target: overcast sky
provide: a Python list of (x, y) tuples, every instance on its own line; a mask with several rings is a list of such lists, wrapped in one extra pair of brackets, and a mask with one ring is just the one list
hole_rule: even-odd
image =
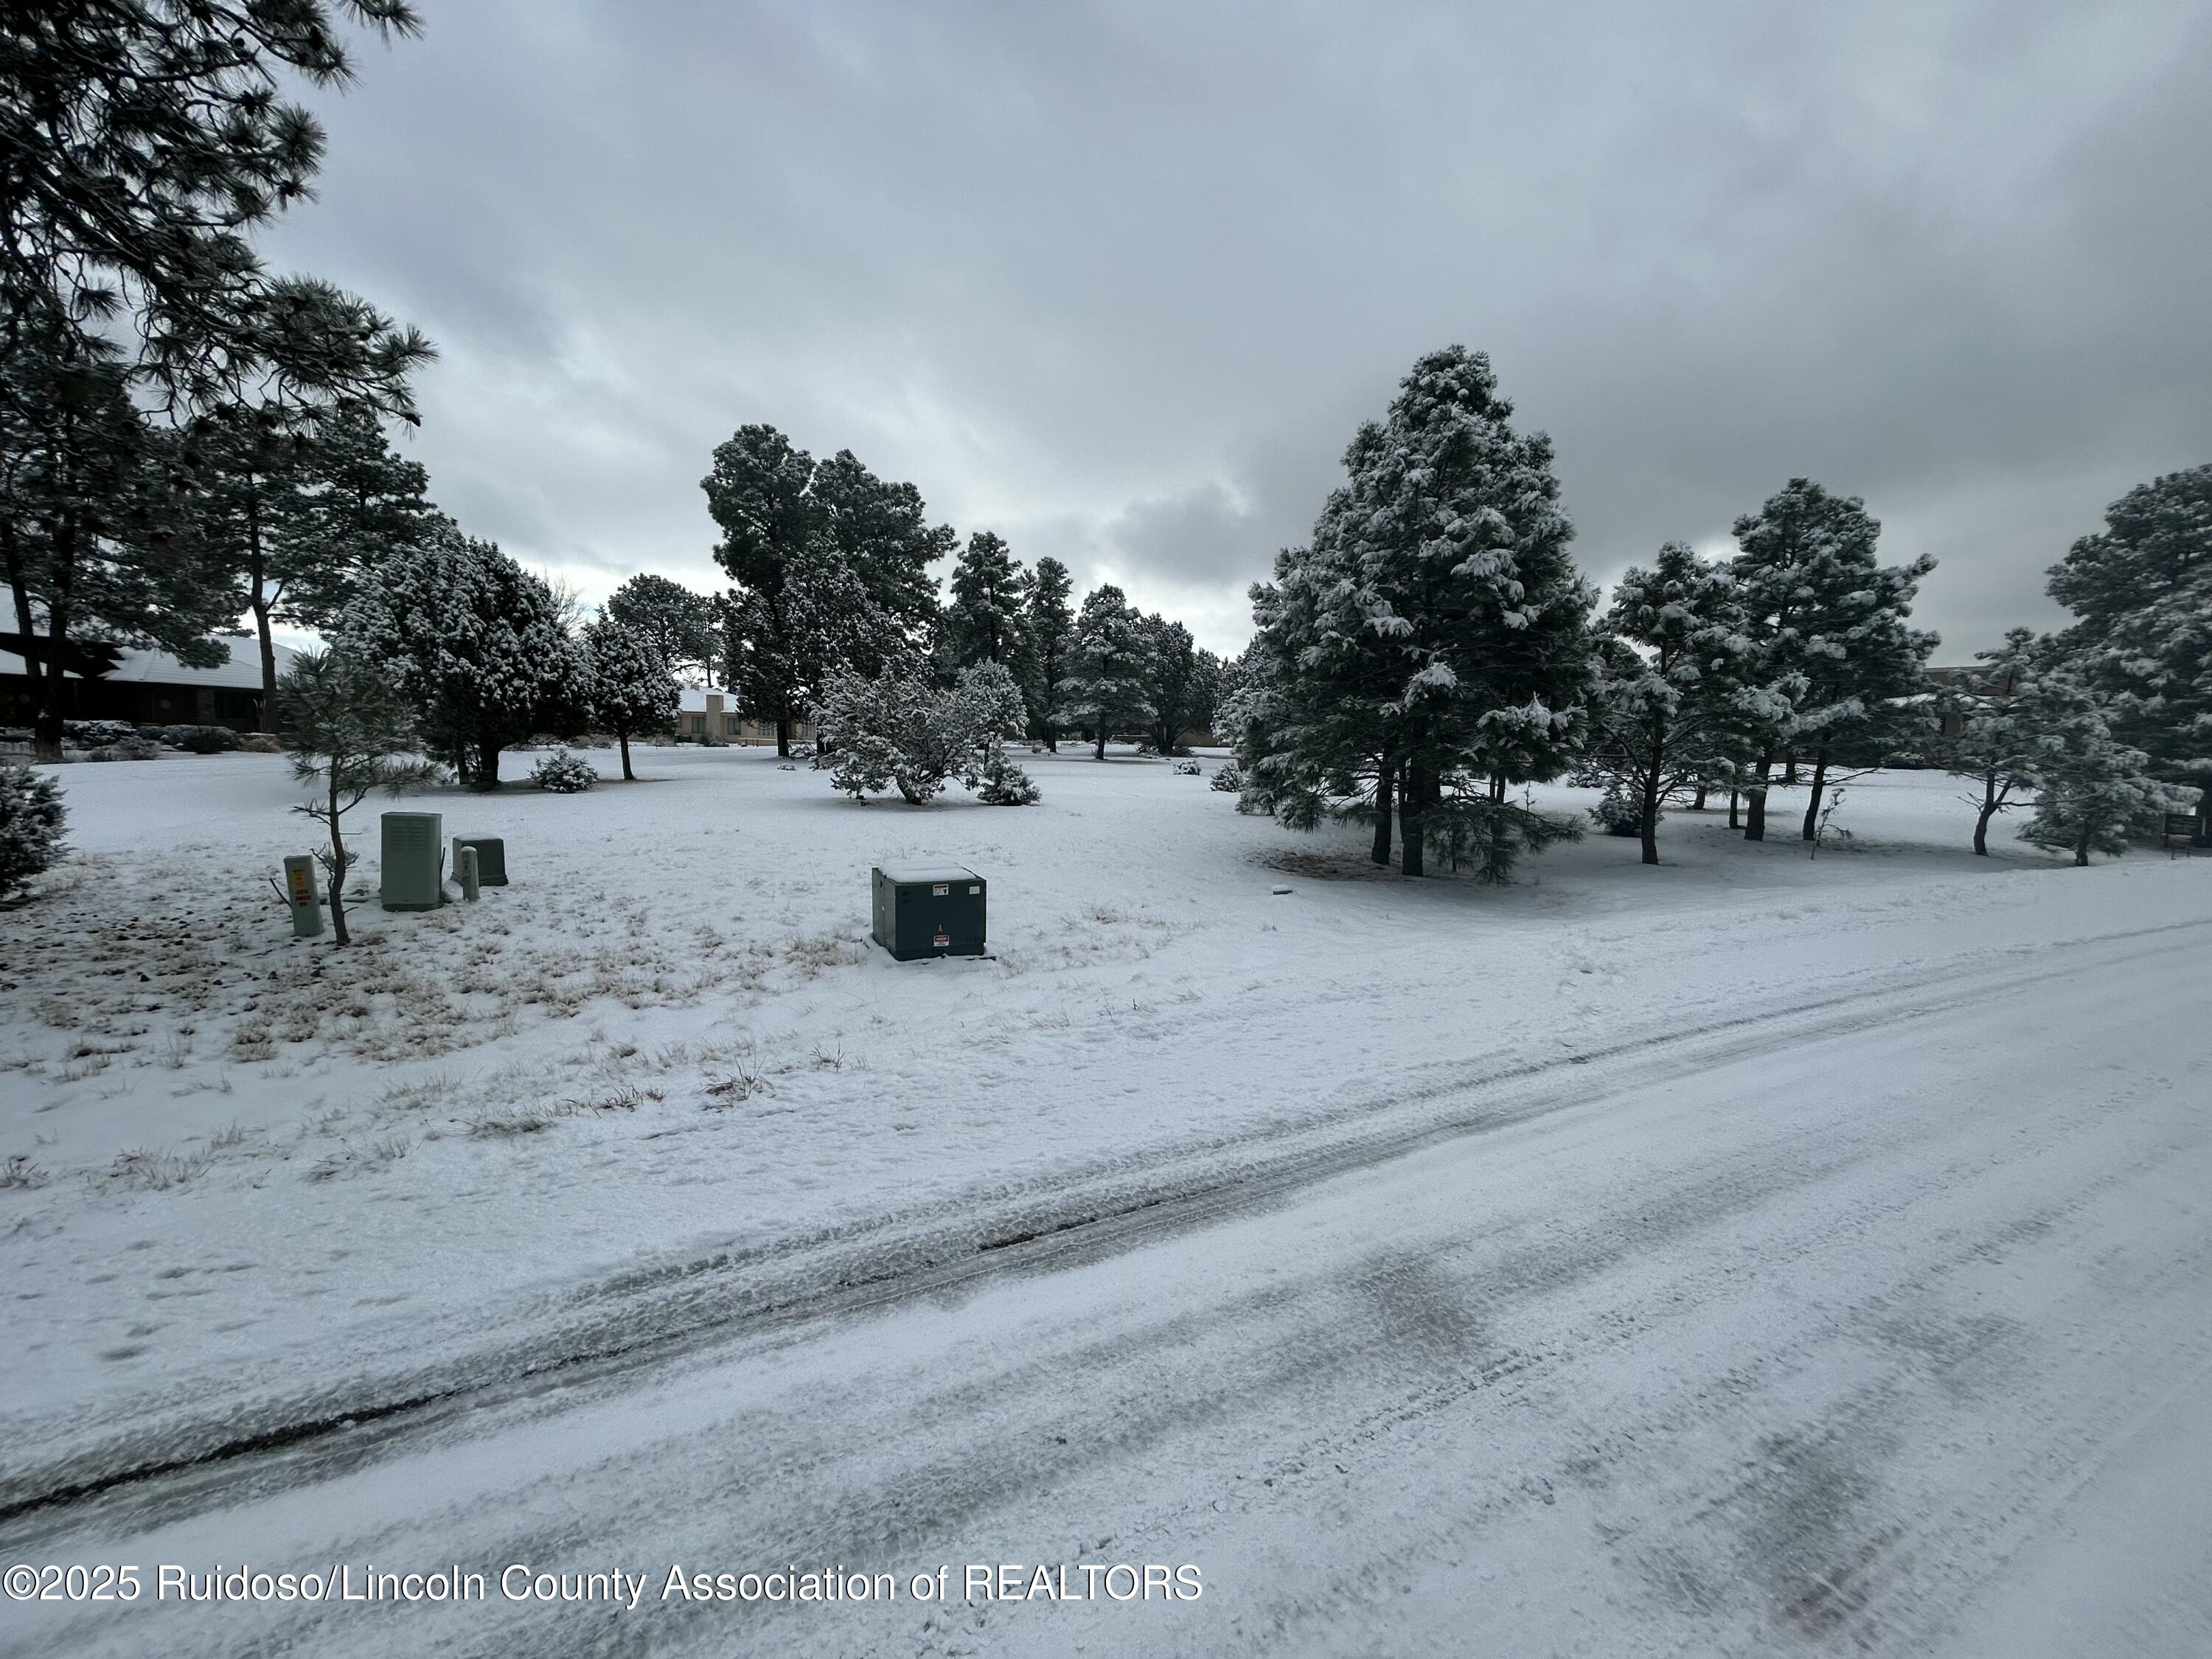
[(935, 519), (1067, 562), (1081, 590), (1110, 579), (1225, 652), (1249, 635), (1244, 587), (1310, 529), (1356, 424), (1380, 413), (1416, 355), (1454, 341), (1489, 351), (1522, 423), (1550, 431), (1583, 567), (1602, 581), (1675, 536), (1720, 551), (1731, 520), (1796, 473), (1867, 499), (1891, 557), (1937, 556), (1918, 613), (1960, 661), (2014, 623), (2055, 622), (2039, 574), (2130, 484), (2212, 455), (2212, 3), (1584, 4), (1244, 3), (422, 0), (422, 39), (362, 48), (354, 89), (312, 98), (331, 135), (321, 194), (264, 240), (274, 264), (330, 276), (430, 334), (442, 356), (419, 380), (423, 428), (401, 442), (465, 527), (598, 598), (638, 569), (720, 586), (700, 481), (715, 443), (754, 421), (919, 486)]

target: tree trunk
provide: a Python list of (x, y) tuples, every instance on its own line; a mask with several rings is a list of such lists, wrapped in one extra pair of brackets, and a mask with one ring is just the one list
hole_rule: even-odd
[(1058, 753), (1057, 745), (1058, 727), (1048, 722), (1043, 728), (1045, 744), (1048, 751), (1054, 754)]
[(1816, 753), (1808, 801), (1803, 820), (1802, 838), (1808, 842), (1816, 841), (1818, 836), (1820, 811), (1825, 790), (1825, 782), (1830, 758), (1828, 750), (1824, 745)]
[(1492, 774), (1489, 781), (1488, 798), (1492, 803), (1502, 804), (1505, 799), (1507, 786), (1507, 776), (1502, 771)]
[(787, 716), (780, 714), (776, 720), (776, 733), (777, 752), (780, 759), (788, 759), (791, 749), (791, 721)]
[(1411, 760), (1407, 763), (1400, 794), (1401, 870), (1407, 877), (1425, 876), (1425, 839), (1421, 823), (1426, 780), (1425, 769)]
[(1106, 730), (1102, 722), (1097, 730), (1094, 759), (1103, 762), (1105, 757), (1106, 740)]
[(343, 890), (350, 863), (343, 842), (336, 762), (333, 757), (329, 800), (332, 854), (328, 884), (334, 943), (340, 947), (349, 945), (350, 939), (344, 911)]
[(2076, 866), (2087, 866), (2090, 862), (2091, 824), (2085, 813), (2081, 830), (2075, 844), (2074, 862)]
[(1646, 775), (1643, 783), (1640, 820), (1641, 863), (1656, 866), (1659, 862), (1656, 842), (1656, 825), (1660, 807), (1659, 779), (1656, 770)]
[(1747, 791), (1748, 803), (1743, 838), (1759, 842), (1765, 839), (1766, 783), (1771, 763), (1771, 757), (1763, 755), (1756, 766), (1756, 783)]
[(1729, 793), (1728, 819), (1728, 828), (1731, 830), (1737, 830), (1741, 827), (1739, 808), (1741, 797), (1737, 790), (1732, 788)]
[(256, 728), (262, 733), (276, 734), (276, 675), (270, 615), (275, 598), (268, 592), (261, 535), (258, 486), (248, 492), (247, 523), (250, 589), (249, 604), (255, 619), (263, 688)]
[(629, 734), (625, 730), (617, 733), (620, 750), (623, 781), (635, 781), (632, 768)]
[(1799, 759), (1793, 750), (1786, 757), (1784, 782), (1786, 787), (1796, 787), (1800, 781), (1798, 774)]
[(268, 608), (257, 600), (253, 606), (258, 637), (263, 689), (257, 726), (260, 732), (274, 735), (277, 732), (276, 713), (276, 668)]
[(499, 769), (500, 747), (486, 740), (478, 746), (477, 761), (471, 770), (469, 787), (479, 793), (496, 792), (500, 786)]
[(1984, 777), (1984, 797), (1979, 811), (1972, 838), (1972, 850), (1976, 855), (1988, 856), (1987, 829), (1997, 809), (1996, 779), (1993, 773)]
[(1374, 864), (1388, 868), (1391, 859), (1393, 794), (1393, 765), (1386, 756), (1379, 769), (1376, 793), (1376, 822), (1370, 858)]
[(1701, 812), (1707, 809), (1708, 786), (1701, 782), (1696, 786), (1690, 810)]

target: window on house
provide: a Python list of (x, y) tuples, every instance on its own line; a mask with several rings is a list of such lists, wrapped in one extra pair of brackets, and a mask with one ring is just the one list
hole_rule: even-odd
[(724, 720), (724, 736), (737, 736), (740, 733), (741, 721), (739, 717), (733, 715), (725, 715)]

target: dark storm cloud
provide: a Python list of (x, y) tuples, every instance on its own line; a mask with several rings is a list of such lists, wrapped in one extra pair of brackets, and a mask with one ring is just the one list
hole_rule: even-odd
[(1243, 587), (1310, 528), (1357, 422), (1377, 415), (1414, 356), (1452, 340), (1489, 349), (1525, 423), (1551, 431), (1583, 563), (1602, 579), (1677, 534), (1718, 547), (1731, 520), (1796, 472), (1866, 496), (1893, 556), (1938, 555), (1922, 611), (1962, 655), (2017, 620), (2049, 621), (2039, 574), (2131, 482), (2212, 458), (2212, 10), (2205, 4), (1703, 6), (628, 5), (425, 0), (426, 39), (362, 54), (361, 86), (319, 105), (332, 134), (323, 201), (292, 216), (272, 252), (356, 287), (432, 333), (446, 355), (421, 384), (426, 427), (410, 447), (465, 524), (598, 593), (636, 568), (713, 581), (701, 477), (714, 443), (752, 420), (919, 483), (936, 515), (1060, 557), (1230, 647), (1244, 635)]

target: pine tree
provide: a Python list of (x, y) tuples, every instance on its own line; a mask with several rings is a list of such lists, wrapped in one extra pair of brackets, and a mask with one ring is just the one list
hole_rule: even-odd
[(1745, 709), (1752, 648), (1742, 599), (1729, 572), (1699, 560), (1688, 544), (1675, 540), (1663, 545), (1652, 568), (1632, 568), (1621, 577), (1601, 626), (1594, 668), (1592, 757), (1600, 774), (1632, 816), (1646, 865), (1657, 865), (1656, 828), (1664, 802), (1676, 789), (1727, 781), (1741, 755)]
[(2040, 786), (2045, 749), (2037, 715), (2051, 708), (2038, 684), (2041, 672), (2057, 665), (2055, 641), (2037, 638), (2029, 629), (2008, 630), (2002, 649), (1977, 653), (1985, 666), (1970, 683), (1946, 692), (1938, 701), (1938, 719), (1959, 729), (1940, 734), (1930, 747), (1949, 773), (1972, 780), (1978, 788), (1972, 844), (1975, 854), (1988, 856), (1987, 832), (1992, 819), (2031, 798)]
[(2148, 754), (2157, 775), (2178, 786), (2207, 792), (2202, 799), (2212, 803), (2212, 464), (2162, 476), (2129, 492), (2107, 509), (2106, 531), (2078, 539), (2050, 575), (2050, 594), (2081, 618), (2061, 639), (2062, 648), (2094, 684), (2111, 696), (2110, 716), (2118, 738)]
[(2152, 776), (2150, 757), (2118, 740), (2113, 729), (2113, 702), (2068, 669), (2054, 666), (2031, 681), (2021, 718), (2036, 737), (2037, 803), (2033, 817), (2020, 831), (2021, 839), (2053, 850), (2072, 851), (2075, 866), (2087, 866), (2092, 853), (2123, 855), (2133, 836), (2157, 835), (2164, 811), (2185, 810), (2192, 797)]
[[(1804, 680), (1784, 739), (1796, 749), (1809, 747), (1815, 760), (1802, 835), (1814, 841), (1831, 766), (1844, 751), (1861, 751), (1878, 759), (1880, 748), (1896, 740), (1924, 683), (1923, 668), (1938, 637), (1907, 625), (1918, 581), (1935, 567), (1926, 556), (1905, 566), (1883, 567), (1876, 560), (1879, 526), (1857, 497), (1837, 497), (1810, 479), (1797, 477), (1733, 526), (1741, 550), (1731, 568), (1742, 592), (1756, 652), (1754, 677), (1770, 685), (1798, 675)], [(1751, 803), (1747, 839), (1764, 840), (1766, 784), (1777, 751), (1760, 755), (1747, 791)]]
[(969, 789), (988, 790), (993, 804), (1026, 804), (1036, 797), (1025, 776), (1003, 759), (1002, 739), (1024, 716), (1019, 692), (1003, 665), (987, 661), (963, 669), (952, 689), (937, 687), (923, 658), (909, 653), (873, 677), (842, 670), (831, 678), (816, 714), (827, 749), (817, 762), (831, 769), (834, 786), (858, 800), (894, 787), (908, 805), (922, 805), (941, 793), (948, 779), (957, 777)]
[(33, 687), (34, 746), (40, 759), (58, 760), (70, 692), (64, 673), (79, 637), (161, 648), (192, 665), (212, 666), (228, 659), (228, 647), (211, 636), (237, 614), (228, 585), (188, 532), (186, 473), (177, 434), (154, 425), (131, 395), (128, 373), (112, 354), (86, 356), (77, 341), (63, 331), (45, 331), (0, 362), (0, 570), (7, 582)]
[(1078, 617), (1067, 673), (1057, 685), (1060, 718), (1093, 728), (1096, 759), (1103, 761), (1109, 733), (1148, 724), (1157, 713), (1145, 694), (1151, 665), (1149, 643), (1139, 617), (1119, 587), (1108, 584), (1087, 595)]
[(48, 773), (0, 758), (0, 903), (14, 899), (33, 877), (42, 873), (60, 860), (65, 846), (64, 832), (66, 814), (58, 785)]
[[(1486, 356), (1455, 346), (1422, 357), (1402, 382), (1383, 422), (1364, 426), (1345, 454), (1347, 480), (1324, 507), (1310, 545), (1279, 557), (1276, 581), (1255, 591), (1255, 618), (1268, 645), (1273, 697), (1255, 787), (1293, 823), (1351, 806), (1381, 819), (1395, 791), (1406, 873), (1423, 874), (1430, 841), (1455, 858), (1473, 858), (1485, 879), (1504, 879), (1518, 852), (1573, 832), (1507, 799), (1509, 785), (1549, 779), (1566, 768), (1584, 722), (1589, 671), (1586, 623), (1595, 598), (1567, 555), (1573, 529), (1559, 507), (1548, 438), (1515, 433)], [(1365, 800), (1344, 793), (1363, 773), (1375, 780)]]
[(589, 658), (568, 630), (564, 602), (543, 579), (525, 571), (496, 547), (447, 526), (417, 548), (404, 550), (372, 573), (338, 623), (339, 647), (386, 675), (410, 703), (431, 752), (451, 761), (471, 787), (497, 789), (501, 752), (540, 732), (573, 736), (588, 720), (592, 692)]
[(1029, 586), (1019, 562), (1012, 558), (1006, 542), (992, 532), (975, 532), (957, 562), (950, 580), (951, 599), (944, 611), (945, 632), (956, 665), (963, 667), (983, 661), (999, 662), (1013, 672), (1025, 652), (1024, 605)]
[(318, 795), (293, 809), (323, 824), (331, 845), (316, 854), (325, 871), (335, 944), (344, 947), (351, 943), (345, 911), (345, 888), (356, 857), (346, 844), (343, 817), (376, 789), (395, 794), (437, 781), (440, 769), (413, 754), (417, 734), (412, 712), (398, 690), (378, 670), (342, 652), (307, 652), (296, 656), (279, 682), (280, 725), (295, 780), (317, 786)]
[[(949, 526), (930, 526), (915, 487), (878, 479), (847, 450), (818, 465), (773, 427), (749, 424), (714, 451), (712, 471), (702, 481), (711, 514), (724, 534), (714, 555), (744, 592), (730, 612), (745, 670), (750, 706), (777, 720), (779, 753), (788, 754), (790, 727), (831, 673), (844, 666), (871, 675), (893, 658), (926, 648), (938, 609), (930, 563), (951, 552), (956, 539)], [(860, 612), (832, 617), (824, 607), (856, 604)], [(822, 652), (832, 647), (842, 655), (825, 659)]]
[(680, 687), (658, 639), (649, 632), (609, 616), (594, 620), (584, 629), (582, 641), (590, 663), (593, 720), (617, 738), (624, 781), (635, 781), (630, 750), (632, 738), (666, 731), (672, 726), (680, 706)]
[(1139, 620), (1148, 644), (1144, 695), (1152, 706), (1151, 736), (1154, 747), (1163, 757), (1177, 752), (1185, 732), (1206, 729), (1212, 720), (1221, 669), (1220, 659), (1198, 647), (1186, 626), (1155, 613)]
[(1033, 733), (1042, 738), (1048, 750), (1056, 754), (1059, 729), (1063, 721), (1058, 709), (1058, 687), (1069, 671), (1076, 622), (1070, 606), (1073, 580), (1066, 566), (1049, 556), (1038, 558), (1031, 575), (1023, 615), (1030, 660), (1023, 687)]
[(648, 637), (671, 672), (697, 665), (712, 674), (718, 647), (715, 601), (655, 573), (641, 573), (628, 579), (610, 595), (603, 609), (606, 617)]

